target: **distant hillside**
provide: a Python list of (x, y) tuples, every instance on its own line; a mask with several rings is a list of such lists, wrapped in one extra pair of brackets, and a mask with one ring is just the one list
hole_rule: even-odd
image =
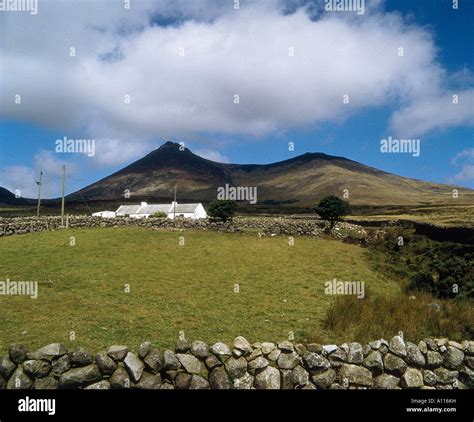
[[(344, 188), (349, 190), (349, 201), (356, 205), (417, 205), (451, 203), (453, 186), (425, 182), (393, 175), (345, 158), (318, 153), (307, 153), (291, 159), (271, 164), (261, 165), (256, 164), (248, 165), (218, 163), (195, 155), (188, 149), (181, 151), (178, 144), (167, 142), (158, 149), (119, 171), (70, 195), (68, 199), (81, 200), (80, 196), (87, 200), (120, 200), (123, 196), (125, 189), (129, 190), (132, 197), (163, 198), (172, 198), (175, 184), (178, 186), (178, 198), (206, 202), (216, 199), (216, 189), (227, 184), (234, 186), (256, 186), (258, 190), (258, 204), (264, 204), (302, 206), (311, 206), (322, 197), (329, 194), (342, 195)], [(474, 202), (474, 191), (464, 188), (458, 188), (460, 195), (459, 202), (469, 203)]]

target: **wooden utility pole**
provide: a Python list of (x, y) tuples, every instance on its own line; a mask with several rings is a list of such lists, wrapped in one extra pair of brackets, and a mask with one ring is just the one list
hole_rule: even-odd
[(175, 183), (174, 192), (174, 198), (173, 215), (173, 219), (175, 219), (176, 215), (176, 204), (177, 190), (177, 186)]
[(66, 167), (64, 164), (62, 167), (63, 172), (62, 173), (62, 193), (61, 212), (61, 226), (64, 227), (64, 209), (65, 201), (64, 197), (65, 193), (65, 175)]
[(42, 177), (43, 173), (44, 172), (40, 171), (40, 175), (39, 182), (36, 182), (36, 183), (38, 186), (38, 195), (37, 212), (37, 217), (39, 217), (40, 210), (41, 194)]

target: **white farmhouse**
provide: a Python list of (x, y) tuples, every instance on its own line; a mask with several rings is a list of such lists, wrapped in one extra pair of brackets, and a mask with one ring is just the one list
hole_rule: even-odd
[(99, 211), (101, 212), (96, 212), (92, 214), (92, 216), (106, 218), (114, 218), (116, 217), (116, 213), (113, 211)]
[(207, 214), (202, 204), (202, 203), (179, 204), (173, 201), (171, 204), (150, 204), (143, 202), (139, 205), (123, 205), (118, 208), (116, 212), (116, 216), (128, 216), (132, 218), (147, 218), (158, 212), (161, 212), (166, 214), (168, 218), (173, 219), (175, 216), (194, 219), (206, 218)]

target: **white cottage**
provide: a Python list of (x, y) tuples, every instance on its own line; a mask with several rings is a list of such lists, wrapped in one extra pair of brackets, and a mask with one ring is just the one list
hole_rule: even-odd
[(207, 214), (202, 204), (201, 203), (179, 204), (173, 201), (171, 204), (148, 204), (147, 202), (143, 202), (139, 205), (123, 205), (118, 208), (115, 214), (118, 216), (128, 216), (132, 218), (147, 218), (154, 215), (156, 213), (161, 212), (166, 214), (168, 218), (173, 219), (175, 216), (194, 219), (206, 218)]
[(101, 212), (96, 212), (92, 214), (92, 216), (106, 218), (114, 218), (116, 217), (116, 213), (113, 211), (99, 211)]

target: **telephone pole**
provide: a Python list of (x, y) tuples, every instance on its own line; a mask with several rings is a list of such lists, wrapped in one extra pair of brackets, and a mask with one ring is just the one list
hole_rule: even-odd
[(40, 210), (41, 194), (42, 177), (43, 173), (44, 172), (40, 171), (40, 175), (39, 182), (36, 182), (36, 183), (38, 186), (38, 195), (37, 212), (37, 217), (39, 217)]
[(64, 164), (62, 167), (63, 172), (62, 173), (62, 193), (61, 212), (61, 226), (64, 227), (64, 203), (65, 185), (65, 175), (66, 167)]
[(174, 200), (173, 215), (173, 219), (175, 219), (176, 215), (176, 204), (177, 190), (177, 186), (175, 183), (174, 192)]

